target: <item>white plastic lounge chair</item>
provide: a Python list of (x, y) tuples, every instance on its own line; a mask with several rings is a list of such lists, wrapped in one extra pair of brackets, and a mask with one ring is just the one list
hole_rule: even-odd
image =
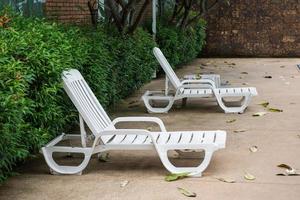
[[(207, 167), (212, 157), (213, 152), (217, 150), (225, 147), (226, 135), (226, 131), (191, 131), (167, 132), (163, 123), (159, 118), (151, 117), (121, 117), (111, 121), (106, 113), (79, 72), (79, 71), (73, 69), (63, 72), (63, 78), (64, 88), (79, 112), (80, 120), (80, 125), (81, 135), (69, 134), (63, 134), (59, 136), (42, 148), (42, 152), (49, 167), (51, 172), (57, 174), (81, 174), (86, 167), (92, 155), (111, 150), (156, 150), (161, 161), (167, 170), (173, 173), (190, 172), (190, 176), (201, 176), (201, 174)], [(205, 151), (205, 155), (202, 163), (196, 167), (175, 167), (169, 160), (167, 154), (167, 150), (184, 150), (187, 149), (201, 149)], [(53, 158), (53, 152), (80, 153), (84, 154), (83, 162), (77, 166), (63, 166), (56, 163)], [(122, 122), (132, 122), (134, 121), (156, 123), (160, 128), (160, 132), (152, 132), (142, 129), (116, 129), (115, 124)], [(82, 147), (57, 146), (57, 144), (65, 139), (81, 139)], [(93, 134), (88, 138), (84, 128), (85, 122)], [(91, 144), (89, 147), (87, 144)]]
[[(180, 81), (172, 68), (163, 54), (160, 50), (161, 49), (154, 47), (153, 52), (166, 74), (166, 86), (165, 92), (161, 91), (148, 91), (142, 96), (142, 100), (143, 100), (148, 112), (157, 113), (164, 113), (168, 112), (171, 108), (175, 100), (190, 98), (201, 98), (214, 97), (217, 101), (220, 107), (227, 113), (243, 113), (249, 104), (252, 97), (257, 95), (256, 88), (252, 87), (236, 88), (220, 88), (218, 80), (212, 80), (212, 77), (208, 78), (202, 78), (198, 80), (193, 79)], [(166, 101), (167, 105), (164, 107), (155, 107), (151, 105), (154, 100)], [(176, 91), (174, 94), (169, 93), (168, 84), (169, 80)], [(241, 97), (241, 99), (234, 101), (227, 102), (224, 98), (227, 97)], [(219, 80), (219, 77), (215, 78)]]

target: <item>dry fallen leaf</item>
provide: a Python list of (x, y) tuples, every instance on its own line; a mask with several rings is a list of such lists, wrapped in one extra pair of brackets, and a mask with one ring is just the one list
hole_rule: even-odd
[(241, 74), (248, 74), (248, 72), (241, 72)]
[(236, 119), (229, 119), (231, 120), (227, 120), (226, 123), (232, 123), (236, 121)]
[(282, 109), (272, 108), (268, 108), (268, 111), (273, 112), (283, 112), (283, 110)]
[(244, 129), (240, 129), (232, 131), (235, 133), (246, 132), (248, 130)]
[(280, 66), (280, 68), (284, 68), (286, 66), (281, 65), (283, 66)]
[(257, 146), (253, 146), (248, 149), (252, 152), (253, 152), (253, 153), (258, 151), (258, 147)]
[(258, 112), (256, 113), (255, 113), (251, 116), (258, 117), (263, 116), (267, 114), (266, 112)]
[(217, 178), (218, 180), (226, 183), (235, 183), (236, 181), (234, 179), (230, 178), (225, 178), (219, 177), (221, 178)]
[(98, 156), (98, 160), (101, 162), (108, 162), (109, 158), (109, 153), (99, 153)]
[(251, 180), (251, 181), (256, 179), (257, 178), (253, 175), (247, 172), (245, 172), (244, 177), (246, 180)]
[(263, 102), (258, 105), (261, 105), (266, 108), (269, 104), (269, 102)]
[(196, 197), (197, 196), (196, 193), (192, 192), (189, 191), (183, 188), (179, 187), (177, 187), (178, 191), (182, 194), (187, 197)]
[(120, 183), (120, 187), (122, 187), (122, 188), (128, 185), (129, 181), (127, 180), (122, 181)]
[(273, 77), (271, 76), (267, 75), (269, 76), (264, 76), (264, 78), (272, 79), (271, 78)]
[(188, 177), (188, 175), (191, 173), (189, 172), (185, 172), (181, 173), (173, 173), (169, 174), (165, 177), (165, 181), (169, 181), (167, 182), (174, 181), (180, 179), (182, 179)]
[(281, 164), (277, 165), (277, 167), (286, 169), (290, 170), (294, 169), (292, 167), (286, 164)]
[(292, 167), (286, 164), (280, 164), (278, 165), (277, 166), (277, 167), (285, 169), (285, 172), (283, 173), (275, 174), (278, 176), (300, 176), (300, 174), (297, 173), (296, 169), (292, 168)]
[(300, 174), (296, 173), (297, 174), (291, 174), (283, 173), (279, 173), (275, 175), (280, 176), (300, 176)]

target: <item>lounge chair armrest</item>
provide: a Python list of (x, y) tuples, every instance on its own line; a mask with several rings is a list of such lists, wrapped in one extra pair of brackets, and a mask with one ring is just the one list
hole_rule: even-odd
[(176, 93), (178, 94), (184, 91), (182, 90), (184, 89), (208, 89), (206, 88), (214, 90), (215, 89), (212, 85), (208, 84), (185, 84), (187, 85), (182, 85), (179, 87), (177, 89)]
[(120, 122), (147, 122), (156, 123), (160, 128), (162, 132), (166, 132), (166, 129), (163, 122), (160, 118), (154, 117), (119, 117), (117, 118), (112, 121), (113, 125), (114, 125)]
[(209, 79), (201, 79), (199, 80), (185, 80), (181, 82), (183, 85), (199, 84), (208, 84), (212, 86), (214, 88), (216, 88), (215, 82)]

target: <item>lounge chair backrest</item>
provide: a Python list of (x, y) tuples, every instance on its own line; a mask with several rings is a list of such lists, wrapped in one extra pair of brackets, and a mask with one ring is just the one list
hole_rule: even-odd
[(101, 105), (97, 99), (84, 79), (79, 71), (75, 69), (70, 69), (62, 73), (62, 76), (64, 88), (70, 98), (80, 114), (90, 129), (94, 134), (100, 133), (102, 131), (106, 129), (115, 129), (110, 119)]
[(169, 63), (159, 48), (155, 47), (153, 48), (153, 52), (156, 58), (165, 72), (170, 81), (175, 88), (176, 89), (182, 85), (180, 81), (174, 71)]

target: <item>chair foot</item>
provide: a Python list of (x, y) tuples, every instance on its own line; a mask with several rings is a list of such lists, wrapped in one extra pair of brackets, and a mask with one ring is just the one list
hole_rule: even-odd
[[(239, 101), (237, 102), (241, 104), (241, 106), (226, 106), (225, 104), (229, 102), (224, 101), (224, 97), (228, 96), (230, 95), (222, 96), (218, 94), (215, 94), (217, 101), (219, 105), (224, 111), (226, 113), (236, 113), (240, 114), (244, 113), (245, 109), (247, 108), (250, 103), (251, 99), (251, 95), (249, 95), (243, 96), (241, 101)], [(233, 103), (235, 102), (230, 102)]]
[(168, 149), (161, 151), (160, 149), (158, 152), (159, 156), (162, 162), (162, 163), (169, 172), (174, 173), (181, 173), (188, 172), (190, 173), (189, 176), (194, 177), (201, 177), (202, 175), (202, 173), (208, 166), (212, 157), (213, 151), (205, 150), (205, 155), (203, 161), (196, 167), (175, 167), (170, 161), (167, 154), (167, 151), (173, 149)]

